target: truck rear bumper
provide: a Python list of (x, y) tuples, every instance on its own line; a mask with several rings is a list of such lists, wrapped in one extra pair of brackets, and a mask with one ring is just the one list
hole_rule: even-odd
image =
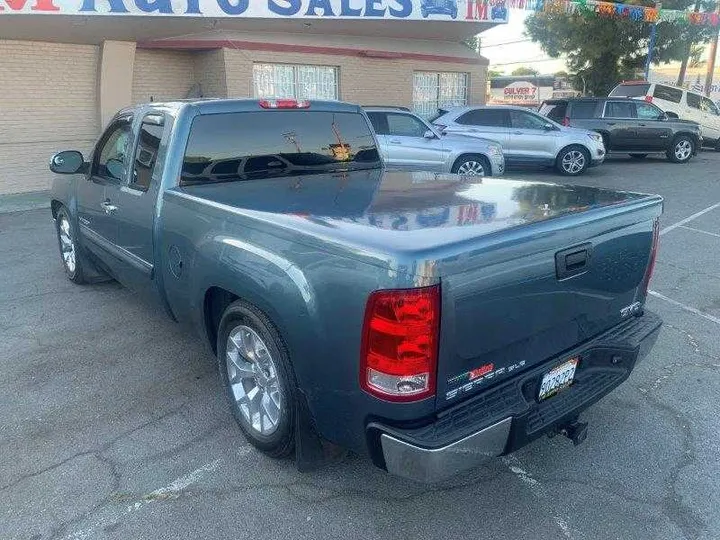
[[(585, 409), (613, 390), (627, 378), (638, 361), (648, 353), (657, 338), (662, 322), (658, 316), (646, 311), (642, 316), (627, 320), (574, 350), (545, 362), (520, 375), (436, 415), (431, 422), (415, 427), (392, 426), (375, 422), (368, 425), (369, 440), (374, 441), (379, 451), (372, 452), (375, 462), (391, 473), (417, 481), (430, 483), (439, 481), (481, 464), (494, 457), (512, 452), (540, 436), (572, 421)], [(536, 400), (542, 375), (564, 360), (573, 357), (580, 358), (573, 385), (553, 397), (543, 401)]]

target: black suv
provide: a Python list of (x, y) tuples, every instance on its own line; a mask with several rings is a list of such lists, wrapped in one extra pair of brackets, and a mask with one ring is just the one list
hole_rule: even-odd
[(605, 98), (589, 98), (555, 99), (544, 101), (538, 110), (541, 114), (563, 125), (593, 130), (602, 134), (607, 152), (628, 153), (634, 158), (643, 159), (650, 153), (664, 152), (670, 161), (680, 163), (688, 162), (701, 147), (702, 140), (700, 125), (695, 122), (673, 118), (651, 103), (634, 99), (609, 97)]

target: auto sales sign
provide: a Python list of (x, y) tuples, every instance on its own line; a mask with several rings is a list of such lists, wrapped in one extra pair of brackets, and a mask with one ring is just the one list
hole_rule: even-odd
[(505, 0), (427, 0), (0, 0), (0, 16), (12, 14), (90, 15), (175, 16), (222, 18), (231, 17), (264, 18), (311, 18), (430, 20), (506, 23), (509, 15)]

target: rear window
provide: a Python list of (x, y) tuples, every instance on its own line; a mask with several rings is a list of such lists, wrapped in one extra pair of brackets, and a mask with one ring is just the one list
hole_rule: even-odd
[(489, 126), (500, 127), (509, 127), (509, 121), (505, 111), (501, 109), (476, 109), (465, 113), (456, 120), (457, 124), (466, 125)]
[(638, 97), (647, 95), (648, 89), (649, 91), (650, 84), (620, 84), (615, 88), (611, 91), (610, 96), (619, 97)]
[(656, 98), (676, 103), (680, 103), (682, 96), (682, 90), (658, 84), (656, 85), (654, 90), (653, 95)]
[(381, 167), (381, 163), (372, 133), (364, 117), (356, 113), (342, 113), (285, 110), (201, 115), (194, 119), (184, 157), (180, 185), (217, 182), (260, 179), (285, 176), (314, 174)]
[(595, 115), (595, 111), (597, 107), (597, 103), (594, 101), (580, 101), (572, 103), (570, 114), (569, 116), (574, 119), (584, 119), (593, 118)]
[(541, 115), (545, 116), (561, 124), (566, 115), (567, 103), (563, 101), (561, 102), (544, 102), (541, 106), (538, 111)]

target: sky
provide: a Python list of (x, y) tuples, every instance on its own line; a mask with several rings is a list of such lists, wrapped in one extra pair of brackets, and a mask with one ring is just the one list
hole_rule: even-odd
[(495, 27), (480, 34), (481, 40), (481, 54), (490, 60), (490, 68), (502, 71), (509, 75), (515, 69), (522, 66), (532, 67), (536, 69), (542, 74), (549, 74), (566, 69), (565, 62), (561, 59), (551, 59), (542, 51), (538, 45), (530, 41), (524, 34), (524, 21), (526, 17), (532, 15), (532, 12), (512, 8), (509, 12), (509, 22)]

